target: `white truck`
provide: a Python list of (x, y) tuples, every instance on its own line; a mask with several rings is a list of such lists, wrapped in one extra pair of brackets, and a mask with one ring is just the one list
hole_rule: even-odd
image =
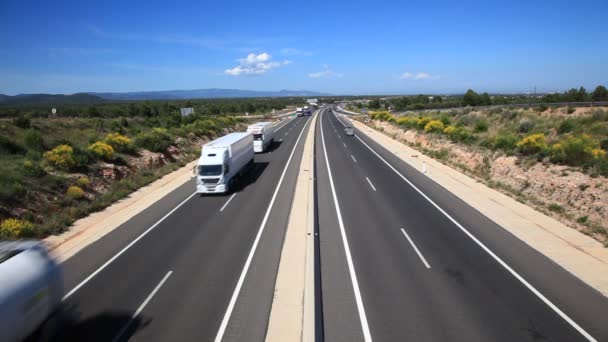
[(215, 193), (226, 193), (233, 189), (234, 183), (237, 177), (244, 173), (253, 165), (254, 161), (253, 136), (250, 133), (244, 132), (232, 133), (205, 144), (202, 148), (201, 156), (198, 161), (197, 168), (197, 180), (196, 189), (198, 194)]
[(301, 117), (304, 116), (304, 112), (302, 107), (297, 107), (296, 110), (297, 117)]
[(275, 125), (271, 122), (258, 122), (253, 124), (248, 127), (247, 131), (253, 135), (253, 146), (254, 152), (260, 153), (264, 152), (271, 146), (274, 141), (274, 131)]
[[(23, 240), (10, 242), (0, 242), (0, 341), (22, 341), (37, 331), (44, 330), (39, 328), (50, 319), (59, 310), (64, 293), (62, 268), (48, 253), (46, 248), (38, 241)], [(36, 340), (45, 338), (40, 335)]]

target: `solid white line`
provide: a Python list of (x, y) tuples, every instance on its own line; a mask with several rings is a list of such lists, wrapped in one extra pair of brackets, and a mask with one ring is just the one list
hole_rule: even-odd
[(353, 155), (351, 155), (351, 159), (352, 158), (354, 162), (358, 162), (357, 161)]
[(345, 143), (343, 142), (344, 147), (346, 148), (347, 147)]
[(172, 271), (169, 271), (154, 289), (140, 306), (127, 323), (119, 332), (112, 341), (119, 341), (122, 336), (127, 330), (140, 313), (142, 312), (145, 307), (158, 291), (166, 281), (172, 273)]
[(220, 211), (221, 213), (225, 208), (235, 196), (236, 194), (235, 192), (226, 202), (221, 208)]
[(376, 189), (368, 177), (365, 177), (367, 181), (373, 190), (376, 191)]
[(339, 225), (341, 236), (345, 251), (347, 263), (356, 301), (364, 339), (367, 342), (372, 341), (371, 334), (369, 328), (359, 287), (349, 246), (346, 236), (345, 230), (339, 204), (334, 185), (326, 148), (323, 129), (323, 118), (320, 116), (321, 133), (323, 149), (329, 177), (330, 185)]
[(402, 233), (403, 233), (411, 245), (418, 255), (426, 267), (428, 269), (432, 268), (431, 267), (427, 261), (412, 240), (403, 228), (401, 228)]
[(275, 201), (281, 185), (284, 179), (287, 170), (303, 133), (306, 129), (311, 121), (308, 121), (303, 127), (296, 141), (287, 161), (269, 204), (252, 246), (241, 273), (232, 296), (229, 303), (215, 339), (215, 342), (220, 342), (223, 338), (229, 320), (249, 268), (256, 250), (262, 234), (264, 230), (272, 208)]
[(159, 220), (153, 225), (135, 239), (121, 250), (105, 263), (86, 278), (75, 287), (62, 298), (62, 302), (66, 300), (83, 286), (94, 277), (109, 265), (121, 255), (156, 227), (184, 204), (194, 196), (197, 194), (194, 192)]
[(440, 212), (451, 221), (463, 232), (487, 253), (505, 269), (510, 273), (526, 287), (543, 302), (589, 341), (596, 342), (598, 341), (593, 337), (547, 298), (499, 257), (487, 247), (463, 226), (426, 195), (382, 157), (366, 143), (362, 139), (355, 135), (356, 138), (398, 175), (416, 191)]

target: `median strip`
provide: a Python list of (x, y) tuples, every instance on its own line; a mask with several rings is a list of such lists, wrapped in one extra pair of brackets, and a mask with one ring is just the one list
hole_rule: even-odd
[(266, 341), (314, 341), (314, 197), (314, 190), (313, 186), (314, 174), (314, 137), (316, 120), (318, 115), (314, 115), (307, 134), (295, 189), (294, 196), (282, 250), (275, 286), (275, 294), (272, 305), (266, 337)]

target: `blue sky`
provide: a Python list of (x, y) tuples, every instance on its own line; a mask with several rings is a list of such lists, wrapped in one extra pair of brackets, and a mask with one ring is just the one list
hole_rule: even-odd
[(97, 1), (23, 1), (1, 0), (0, 7), (0, 93), (71, 93), (85, 91), (132, 91), (211, 88), (232, 88), (256, 90), (303, 89), (342, 94), (376, 93), (453, 93), (467, 90), (512, 92), (527, 91), (536, 86), (539, 91), (554, 91), (582, 85), (589, 88), (608, 83), (608, 1), (406, 1), (384, 2), (360, 1), (268, 1), (264, 2), (212, 1)]

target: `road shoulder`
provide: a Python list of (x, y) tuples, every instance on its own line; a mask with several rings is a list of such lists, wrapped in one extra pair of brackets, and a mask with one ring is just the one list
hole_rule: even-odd
[(447, 190), (512, 234), (562, 267), (578, 278), (604, 295), (608, 298), (608, 278), (604, 275), (608, 274), (608, 250), (595, 240), (568, 227), (558, 221), (543, 214), (443, 164), (355, 120), (351, 120), (358, 131), (385, 148), (404, 162), (426, 174), (427, 177)]
[(111, 232), (158, 201), (166, 195), (192, 179), (192, 170), (197, 161), (193, 161), (185, 166), (168, 174), (146, 186), (139, 189), (123, 199), (100, 211), (78, 220), (64, 233), (49, 237), (44, 240), (54, 257), (63, 262), (67, 260), (83, 249)]

